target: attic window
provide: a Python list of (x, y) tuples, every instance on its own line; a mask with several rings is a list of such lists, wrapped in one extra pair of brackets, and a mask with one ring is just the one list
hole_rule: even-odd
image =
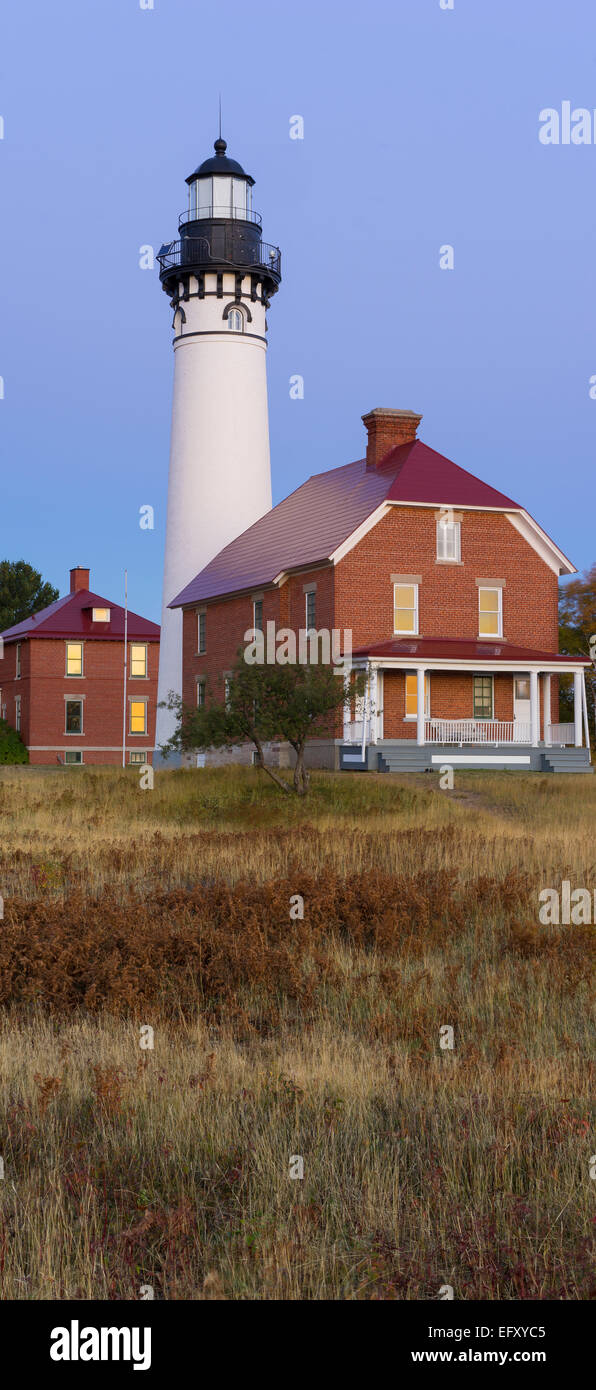
[(94, 607), (92, 610), (92, 621), (105, 623), (110, 621), (110, 608), (104, 608)]

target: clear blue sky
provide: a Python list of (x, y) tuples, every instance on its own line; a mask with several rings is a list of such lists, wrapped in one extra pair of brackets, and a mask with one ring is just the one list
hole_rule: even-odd
[[(590, 0), (456, 0), (451, 12), (434, 0), (320, 0), (201, 3), (196, 0), (154, 0), (154, 10), (142, 10), (137, 0), (29, 0), (3, 9), (0, 170), (3, 191), (0, 371), (6, 385), (0, 412), (3, 464), (0, 557), (26, 558), (64, 593), (70, 565), (88, 564), (95, 589), (116, 602), (127, 565), (131, 607), (159, 620), (172, 384), (171, 312), (156, 272), (139, 270), (139, 246), (174, 238), (188, 173), (212, 151), (221, 88), (227, 148), (255, 178), (254, 203), (263, 216), (264, 238), (282, 246), (283, 284), (270, 309), (269, 390), (274, 501), (314, 473), (363, 456), (362, 413), (378, 405), (421, 411), (423, 440), (526, 505), (582, 570), (596, 559), (594, 496), (596, 401), (589, 398), (589, 378), (596, 373), (596, 145), (544, 146), (537, 137), (543, 107), (596, 107), (596, 13)], [(155, 506), (155, 531), (139, 529), (139, 506)], [(454, 245), (455, 270), (439, 270), (439, 247)], [(289, 377), (304, 375), (305, 400), (290, 400)], [(289, 139), (289, 118), (304, 117), (304, 141)]]

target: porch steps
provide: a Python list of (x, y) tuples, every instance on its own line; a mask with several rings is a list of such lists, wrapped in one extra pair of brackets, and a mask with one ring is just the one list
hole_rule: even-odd
[(431, 769), (429, 745), (421, 746), (408, 740), (404, 740), (404, 747), (395, 746), (379, 748), (378, 767), (380, 772), (421, 772)]
[(557, 748), (553, 747), (542, 754), (543, 771), (547, 772), (560, 773), (590, 773), (594, 771), (589, 759), (589, 751), (585, 748)]

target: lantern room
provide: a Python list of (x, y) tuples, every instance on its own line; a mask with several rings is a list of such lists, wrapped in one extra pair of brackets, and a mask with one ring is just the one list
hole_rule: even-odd
[(183, 221), (196, 221), (210, 219), (230, 219), (248, 221), (261, 221), (252, 209), (252, 196), (253, 178), (244, 171), (239, 163), (226, 155), (227, 142), (220, 137), (214, 143), (215, 155), (203, 162), (186, 180), (188, 187), (188, 209), (184, 216)]

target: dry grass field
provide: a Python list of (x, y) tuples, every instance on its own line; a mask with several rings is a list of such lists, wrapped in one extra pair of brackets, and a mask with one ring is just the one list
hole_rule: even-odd
[[(439, 790), (438, 778), (315, 774), (308, 802), (289, 801), (252, 769), (159, 773), (153, 790), (141, 790), (135, 770), (2, 768), (0, 772), (0, 1004), (0, 1155), (0, 1298), (140, 1298), (150, 1287), (156, 1299), (435, 1299), (448, 1283), (457, 1299), (589, 1299), (596, 1293), (594, 1153), (594, 925), (541, 926), (538, 895), (544, 886), (596, 887), (596, 778), (459, 773), (453, 792)], [(441, 1049), (439, 1029), (452, 1026), (454, 1048)], [(290, 1177), (291, 1156), (303, 1159), (303, 1178)]]

